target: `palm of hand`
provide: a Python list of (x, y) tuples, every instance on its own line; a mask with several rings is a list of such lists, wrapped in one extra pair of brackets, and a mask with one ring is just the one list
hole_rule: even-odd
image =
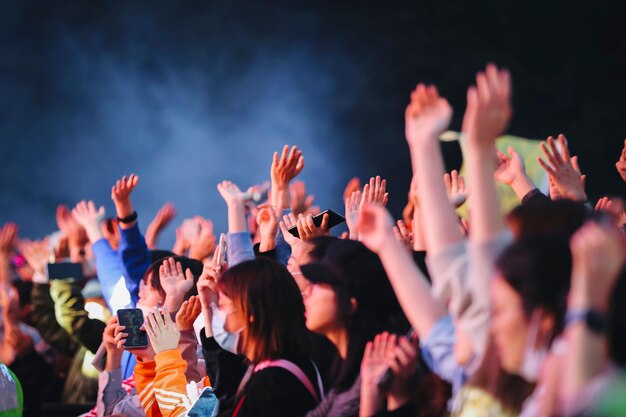
[(519, 174), (525, 170), (525, 167), (521, 159), (518, 155), (511, 157), (506, 157), (496, 170), (495, 175), (495, 179), (505, 184), (511, 184), (519, 175)]
[(371, 251), (378, 253), (382, 248), (385, 243), (386, 239), (388, 233), (393, 233), (393, 222), (388, 212), (383, 207), (370, 205), (367, 205), (362, 208), (359, 218), (358, 229), (359, 227), (359, 238)]

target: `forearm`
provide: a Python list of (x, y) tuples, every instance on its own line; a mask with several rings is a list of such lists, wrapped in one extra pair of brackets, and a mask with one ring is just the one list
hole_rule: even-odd
[(233, 233), (248, 232), (244, 203), (240, 202), (228, 204), (228, 232)]
[(521, 202), (528, 193), (536, 188), (534, 184), (528, 175), (524, 173), (524, 174), (516, 178), (510, 185), (516, 195)]
[(427, 243), (424, 234), (423, 217), (421, 209), (419, 206), (415, 206), (414, 208), (412, 229), (413, 239), (413, 251), (427, 251)]
[[(123, 219), (133, 214), (134, 210), (130, 198), (126, 199), (120, 200), (114, 200), (114, 204), (116, 209), (117, 217)], [(127, 229), (132, 227), (136, 224), (136, 220), (129, 223), (124, 223), (120, 222), (119, 224), (122, 229)]]
[(501, 212), (499, 199), (493, 175), (496, 168), (496, 162), (493, 154), (494, 148), (474, 146), (469, 145), (467, 151), (467, 159), (469, 188), (472, 193), (472, 202), (471, 229), (470, 238), (477, 241), (483, 241), (488, 240), (494, 237), (504, 229), (504, 220)]
[(286, 209), (290, 207), (290, 202), (289, 183), (278, 183), (273, 181), (271, 185), (271, 202), (272, 206), (276, 207), (280, 207), (282, 209)]
[(453, 209), (448, 199), (443, 180), (445, 170), (438, 140), (431, 138), (418, 148), (411, 149), (411, 158), (413, 162), (414, 175), (417, 175), (418, 195), (423, 222), (423, 233), (431, 251), (436, 252), (463, 239), (457, 224), (457, 219)]
[(434, 299), (430, 292), (430, 288), (425, 278), (403, 246), (390, 234), (386, 240), (387, 241), (379, 255), (399, 302), (412, 326), (420, 336), (428, 334), (433, 325), (446, 313), (444, 307)]
[(384, 403), (384, 399), (375, 383), (362, 381), (361, 383), (360, 406), (359, 417), (369, 417), (373, 416), (381, 410), (383, 409)]
[(104, 370), (107, 371), (112, 371), (116, 369), (121, 369), (121, 365), (122, 353), (121, 351), (107, 351), (106, 358), (105, 366)]

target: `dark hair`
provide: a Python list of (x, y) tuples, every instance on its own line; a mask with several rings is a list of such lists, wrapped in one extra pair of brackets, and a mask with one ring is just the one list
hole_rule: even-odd
[(622, 270), (612, 291), (609, 302), (608, 321), (608, 333), (609, 355), (612, 361), (617, 365), (622, 368), (626, 367), (626, 304), (623, 299), (626, 299), (626, 265)]
[(516, 232), (516, 238), (519, 239), (539, 233), (559, 233), (564, 234), (570, 237), (583, 225), (587, 217), (588, 211), (584, 204), (566, 199), (551, 201), (547, 199), (543, 199), (536, 202), (520, 205), (515, 208), (508, 214), (507, 220), (514, 225), (512, 227)]
[(540, 308), (554, 317), (555, 323), (552, 339), (556, 337), (563, 329), (571, 276), (572, 258), (568, 238), (561, 234), (547, 234), (543, 233), (523, 238), (510, 245), (499, 257), (496, 262), (496, 266), (507, 283), (520, 295), (524, 312), (527, 318), (531, 317), (534, 310)]
[[(327, 247), (323, 261), (333, 265), (347, 278), (349, 285), (332, 287), (336, 295), (338, 310), (338, 322), (346, 328), (348, 341), (346, 356), (343, 361), (339, 356), (331, 371), (332, 379), (335, 383), (334, 388), (343, 392), (352, 386), (360, 371), (360, 366), (366, 344), (382, 331), (387, 331), (402, 334), (409, 330), (408, 322), (403, 314), (379, 257), (364, 246), (361, 242), (338, 239)], [(357, 301), (357, 308), (353, 311), (351, 297)]]
[(260, 257), (254, 260), (243, 262), (229, 269), (221, 276), (216, 289), (231, 299), (236, 307), (244, 313), (245, 325), (242, 335), (242, 350), (253, 364), (264, 360), (306, 356), (310, 356), (310, 344), (307, 333), (303, 300), (297, 285), (285, 266), (268, 258)]
[(310, 250), (308, 254), (312, 261), (318, 261), (322, 259), (325, 255), (329, 247), (339, 240), (339, 238), (331, 236), (325, 236), (321, 237), (314, 238), (308, 241), (308, 243), (313, 245), (312, 249)]
[[(190, 290), (185, 296), (185, 300), (189, 299), (192, 295), (197, 295), (196, 283), (203, 270), (203, 265), (200, 261), (182, 256), (173, 256), (174, 262), (180, 262), (184, 272), (189, 268), (194, 278), (194, 284)], [(160, 274), (159, 269), (163, 262), (167, 258), (159, 258), (151, 264), (144, 274), (143, 280), (146, 284), (149, 282), (152, 287), (157, 290), (162, 297), (165, 298), (166, 294), (160, 283)]]

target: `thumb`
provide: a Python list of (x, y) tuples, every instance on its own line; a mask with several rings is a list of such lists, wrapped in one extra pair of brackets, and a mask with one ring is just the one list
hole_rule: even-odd
[(185, 281), (187, 281), (193, 283), (194, 279), (194, 277), (190, 269), (188, 267), (185, 272)]

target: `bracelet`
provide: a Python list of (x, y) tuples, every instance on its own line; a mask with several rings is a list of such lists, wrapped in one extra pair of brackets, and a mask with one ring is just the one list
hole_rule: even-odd
[(127, 224), (136, 221), (138, 216), (136, 211), (133, 211), (133, 213), (123, 218), (117, 217), (117, 220), (121, 223)]

